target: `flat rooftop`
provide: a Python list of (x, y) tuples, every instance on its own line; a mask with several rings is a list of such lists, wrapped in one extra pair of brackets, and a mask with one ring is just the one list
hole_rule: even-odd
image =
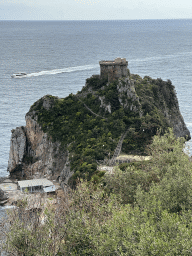
[(32, 187), (39, 186), (47, 187), (49, 186), (53, 186), (53, 182), (46, 179), (31, 179), (33, 180), (28, 180), (18, 181), (18, 186), (19, 184), (20, 188)]
[(116, 59), (112, 61), (113, 60), (103, 60), (99, 62), (99, 64), (108, 65), (127, 65), (128, 63), (126, 60), (126, 58), (116, 58)]

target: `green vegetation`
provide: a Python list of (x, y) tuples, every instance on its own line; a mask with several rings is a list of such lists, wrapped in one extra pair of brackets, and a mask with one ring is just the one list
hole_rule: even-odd
[(128, 133), (123, 145), (123, 151), (127, 153), (130, 152), (136, 153), (145, 151), (146, 145), (150, 144), (152, 136), (154, 136), (157, 132), (157, 130), (161, 130), (161, 134), (163, 134), (169, 126), (169, 122), (165, 114), (167, 112), (173, 115), (173, 111), (178, 108), (178, 102), (174, 91), (174, 87), (169, 79), (166, 83), (160, 79), (153, 79), (147, 76), (142, 79), (139, 75), (131, 75), (131, 79), (135, 82), (135, 88), (136, 92), (139, 97), (139, 101), (141, 105), (142, 118), (134, 118), (132, 128), (136, 128)]
[[(95, 179), (99, 179), (97, 169), (97, 165), (98, 161), (107, 160), (112, 155), (123, 132), (129, 129), (123, 144), (122, 151), (126, 153), (130, 153), (145, 154), (146, 146), (151, 143), (152, 137), (160, 130), (162, 135), (168, 127), (168, 121), (165, 116), (165, 112), (171, 114), (172, 108), (178, 105), (173, 86), (170, 81), (165, 82), (160, 79), (155, 80), (149, 77), (142, 78), (137, 75), (131, 75), (129, 78), (128, 86), (134, 83), (135, 88), (134, 97), (128, 97), (127, 89), (122, 93), (120, 92), (121, 88), (126, 87), (126, 79), (122, 79), (109, 83), (105, 80), (99, 78), (99, 76), (94, 76), (86, 80), (86, 86), (76, 95), (71, 94), (65, 98), (60, 98), (48, 95), (37, 101), (31, 108), (29, 112), (33, 117), (37, 116), (39, 124), (52, 140), (61, 142), (61, 150), (68, 148), (70, 155), (70, 168), (75, 172), (70, 181), (71, 185), (75, 184), (77, 178), (83, 178), (89, 180), (94, 175)], [(33, 160), (25, 158), (26, 163)], [(127, 102), (127, 106), (123, 107), (123, 104)], [(47, 102), (50, 107), (45, 107)], [(94, 115), (91, 111), (97, 114), (99, 116)]]
[[(33, 117), (37, 116), (38, 123), (40, 124), (44, 132), (46, 132), (52, 140), (61, 142), (61, 150), (68, 148), (70, 155), (70, 168), (74, 171), (74, 175), (70, 178), (70, 184), (75, 185), (77, 178), (81, 178), (90, 180), (92, 176), (99, 180), (97, 168), (98, 161), (109, 160), (109, 156), (112, 156), (122, 133), (128, 129), (128, 133), (123, 143), (122, 150), (124, 153), (145, 154), (146, 146), (150, 144), (154, 135), (160, 130), (162, 135), (170, 125), (170, 120), (167, 119), (167, 115), (178, 116), (178, 104), (173, 85), (170, 80), (166, 82), (159, 79), (153, 79), (149, 77), (142, 78), (137, 75), (130, 75), (130, 77), (120, 79), (110, 83), (98, 76), (93, 76), (86, 80), (86, 86), (76, 95), (71, 94), (65, 98), (60, 98), (48, 95), (37, 101), (31, 108), (29, 112)], [(29, 162), (33, 160), (26, 157), (24, 161)]]
[[(44, 132), (47, 132), (53, 141), (59, 141), (62, 143), (62, 147), (66, 148), (68, 144), (68, 147), (70, 154), (71, 169), (75, 171), (73, 178), (74, 181), (78, 177), (90, 179), (92, 175), (96, 172), (97, 166), (96, 160), (102, 160), (108, 156), (109, 152), (112, 153), (115, 148), (118, 141), (119, 137), (124, 129), (124, 124), (120, 122), (121, 120), (117, 119), (112, 130), (110, 128), (113, 123), (109, 123), (103, 118), (97, 117), (84, 107), (83, 103), (74, 96), (71, 95), (64, 99), (50, 98), (55, 101), (53, 107), (47, 111), (43, 106), (43, 99), (39, 100), (32, 108), (38, 115), (38, 121), (42, 127)], [(89, 94), (87, 97), (86, 104), (93, 103), (92, 110), (98, 113), (96, 108), (99, 106), (97, 98)]]
[[(113, 174), (105, 174), (99, 183), (83, 181), (79, 182), (75, 190), (63, 195), (56, 206), (49, 205), (39, 214), (29, 213), (33, 218), (33, 222), (29, 221), (28, 210), (24, 211), (23, 207), (10, 212), (9, 217), (11, 225), (7, 234), (6, 250), (15, 254), (28, 256), (35, 255), (39, 256), (68, 255), (118, 255), (166, 256), (182, 255), (185, 256), (191, 255), (192, 241), (192, 163), (189, 158), (183, 151), (184, 139), (176, 139), (171, 130), (163, 136), (158, 135), (153, 137), (153, 142), (148, 149), (148, 154), (151, 155), (151, 160), (137, 164), (121, 165), (121, 169), (117, 168)], [(44, 216), (44, 222), (42, 222), (42, 216)]]

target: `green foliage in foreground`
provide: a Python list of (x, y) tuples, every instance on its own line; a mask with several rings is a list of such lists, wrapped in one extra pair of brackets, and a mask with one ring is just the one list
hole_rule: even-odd
[(176, 139), (171, 131), (162, 137), (155, 136), (149, 151), (151, 153), (152, 159), (146, 163), (141, 163), (138, 166), (133, 164), (122, 170), (118, 169), (112, 174), (105, 175), (101, 184), (97, 185), (93, 182), (80, 182), (75, 191), (72, 191), (67, 195), (54, 207), (49, 206), (44, 210), (45, 220), (44, 224), (40, 222), (40, 215), (35, 214), (32, 223), (26, 214), (25, 210), (20, 208), (10, 212), (9, 217), (12, 223), (7, 234), (7, 240), (6, 247), (8, 251), (28, 256), (59, 255), (107, 255), (132, 255), (153, 256), (192, 255), (192, 164), (189, 160), (188, 156), (183, 153), (183, 139)]
[[(59, 98), (47, 95), (36, 102), (30, 109), (29, 114), (36, 118), (42, 128), (50, 137), (54, 141), (58, 141), (65, 150), (68, 147), (70, 154), (70, 166), (74, 173), (71, 179), (71, 184), (74, 184), (77, 178), (81, 178), (90, 180), (93, 175), (97, 175), (96, 170), (98, 161), (107, 160), (113, 153), (122, 134), (129, 128), (129, 130), (123, 144), (122, 150), (126, 153), (135, 153), (144, 154), (147, 145), (151, 143), (152, 138), (160, 128), (163, 134), (168, 127), (168, 121), (165, 116), (165, 112), (173, 116), (172, 110), (178, 109), (177, 101), (173, 86), (170, 81), (165, 82), (160, 79), (155, 80), (148, 77), (142, 78), (136, 75), (130, 75), (130, 84), (135, 83), (135, 96), (128, 96), (129, 87), (125, 88), (123, 97), (118, 90), (118, 82), (122, 88), (127, 85), (123, 79), (107, 84), (106, 80), (101, 80), (98, 76), (94, 76), (86, 80), (86, 86), (76, 95), (70, 95), (65, 98)], [(104, 106), (111, 105), (111, 112), (110, 114)], [(128, 101), (128, 105), (124, 108), (120, 102)], [(95, 113), (99, 116), (96, 116), (85, 107), (84, 103)], [(103, 98), (104, 105), (101, 104), (101, 98)], [(137, 97), (139, 101), (134, 100)]]

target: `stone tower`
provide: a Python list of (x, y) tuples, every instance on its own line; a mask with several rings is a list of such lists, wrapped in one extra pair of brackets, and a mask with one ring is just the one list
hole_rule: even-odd
[(101, 61), (99, 62), (100, 66), (100, 76), (101, 78), (105, 78), (107, 77), (109, 82), (110, 82), (121, 77), (126, 77), (128, 73), (128, 68), (127, 70), (128, 62), (125, 58), (117, 58), (113, 61)]

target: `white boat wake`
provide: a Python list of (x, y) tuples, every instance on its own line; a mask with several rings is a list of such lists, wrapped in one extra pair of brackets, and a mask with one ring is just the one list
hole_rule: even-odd
[(133, 59), (129, 60), (129, 65), (130, 63), (141, 62), (157, 61), (169, 60), (173, 60), (173, 58), (183, 57), (184, 56), (188, 57), (192, 55), (192, 52), (178, 52), (177, 54), (161, 55), (159, 56), (147, 57), (140, 59), (141, 58)]
[(52, 75), (64, 73), (68, 73), (72, 72), (88, 70), (94, 69), (98, 67), (98, 65), (94, 64), (96, 65), (85, 65), (81, 66), (71, 67), (60, 69), (46, 70), (38, 72), (30, 73), (23, 76), (19, 76), (15, 77), (11, 76), (14, 78), (19, 78), (34, 77), (46, 75)]

